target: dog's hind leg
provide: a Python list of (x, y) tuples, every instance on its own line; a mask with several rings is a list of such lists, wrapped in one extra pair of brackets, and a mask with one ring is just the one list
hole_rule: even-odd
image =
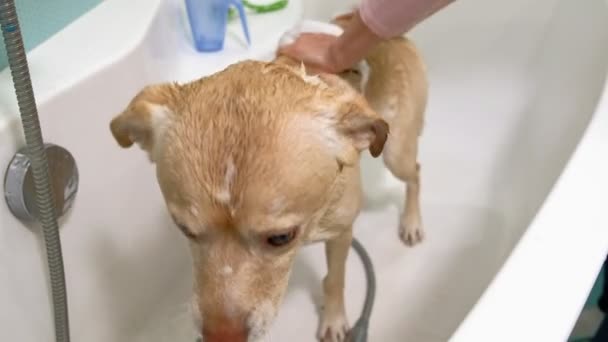
[(417, 163), (408, 173), (405, 179), (407, 189), (406, 190), (406, 201), (404, 211), (400, 221), (399, 236), (406, 245), (412, 246), (422, 241), (424, 237), (424, 230), (422, 224), (420, 205), (420, 164)]
[(417, 161), (417, 137), (406, 137), (402, 140), (412, 139), (416, 139), (412, 141), (399, 141), (399, 139), (390, 140), (387, 145), (383, 154), (385, 164), (395, 177), (405, 182), (406, 186), (405, 197), (405, 207), (401, 215), (399, 227), (399, 235), (401, 239), (406, 245), (411, 246), (415, 245), (424, 239), (424, 232), (422, 222), (420, 204), (420, 166)]

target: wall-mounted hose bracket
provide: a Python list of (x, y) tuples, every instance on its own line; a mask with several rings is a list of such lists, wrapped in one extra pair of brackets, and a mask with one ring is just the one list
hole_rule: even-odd
[[(6, 171), (4, 183), (4, 193), (7, 204), (11, 212), (19, 219), (26, 222), (40, 221), (41, 216), (36, 204), (36, 195), (31, 161), (27, 154), (27, 149), (23, 148), (15, 154)], [(78, 170), (74, 159), (70, 152), (59, 146), (47, 143), (45, 147), (49, 168), (51, 185), (53, 189), (54, 207), (57, 218), (62, 217), (71, 208), (78, 189)]]

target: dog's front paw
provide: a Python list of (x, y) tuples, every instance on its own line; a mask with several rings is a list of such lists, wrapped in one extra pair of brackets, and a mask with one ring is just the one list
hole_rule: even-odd
[(421, 221), (420, 219), (406, 219), (401, 220), (399, 231), (400, 238), (406, 245), (411, 247), (423, 241), (424, 239), (424, 232)]
[(349, 326), (346, 317), (344, 313), (340, 313), (342, 314), (328, 315), (324, 314), (319, 328), (318, 337), (321, 342), (342, 342), (346, 340), (346, 337), (349, 330)]

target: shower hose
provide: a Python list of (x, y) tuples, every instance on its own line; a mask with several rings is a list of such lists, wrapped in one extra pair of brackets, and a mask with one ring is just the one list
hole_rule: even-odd
[(356, 251), (360, 258), (364, 268), (365, 272), (367, 288), (365, 299), (362, 311), (360, 316), (351, 330), (347, 339), (348, 342), (367, 342), (368, 328), (375, 296), (376, 288), (375, 275), (372, 262), (364, 247), (362, 245), (357, 239), (353, 238), (352, 247)]
[(69, 331), (68, 312), (64, 270), (58, 224), (50, 180), (48, 161), (44, 147), (37, 109), (30, 77), (29, 70), (15, 6), (14, 0), (0, 0), (0, 25), (8, 58), (9, 65), (17, 98), (28, 154), (30, 160), (35, 189), (35, 197), (44, 238), (50, 279), (54, 317), (55, 338), (57, 342), (70, 342)]

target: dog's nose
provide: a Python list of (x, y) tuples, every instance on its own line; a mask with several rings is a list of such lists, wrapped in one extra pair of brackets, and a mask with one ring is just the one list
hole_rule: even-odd
[(208, 327), (203, 327), (202, 336), (203, 334), (203, 342), (247, 342), (248, 338), (248, 329), (243, 327), (227, 326), (214, 327), (216, 328)]

